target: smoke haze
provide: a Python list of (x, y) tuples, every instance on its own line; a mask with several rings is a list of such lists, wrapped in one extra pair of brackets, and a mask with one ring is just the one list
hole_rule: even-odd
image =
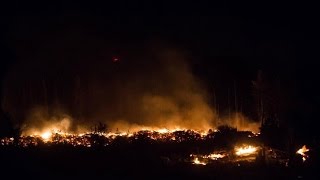
[[(131, 130), (137, 127), (177, 128), (206, 129), (213, 127), (216, 117), (214, 111), (208, 104), (207, 92), (198, 79), (193, 76), (189, 67), (186, 54), (177, 51), (177, 50), (158, 48), (143, 49), (146, 51), (132, 58), (121, 58), (116, 62), (106, 56), (95, 59), (85, 60), (77, 60), (73, 59), (66, 61), (50, 59), (45, 61), (40, 59), (30, 60), (22, 60), (13, 66), (6, 79), (2, 105), (6, 111), (10, 113), (17, 124), (28, 129), (45, 127), (50, 123), (58, 123), (67, 117), (69, 124), (64, 123), (63, 129), (76, 131), (84, 127), (88, 128), (99, 122), (105, 123), (112, 129)], [(58, 50), (57, 54), (64, 54)]]

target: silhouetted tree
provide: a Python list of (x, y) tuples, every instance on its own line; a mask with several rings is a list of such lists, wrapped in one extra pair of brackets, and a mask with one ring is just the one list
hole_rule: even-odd
[[(261, 123), (261, 128), (260, 126), (261, 133), (261, 137), (265, 145), (283, 149), (287, 141), (289, 141), (287, 134), (286, 124), (284, 123), (289, 101), (286, 94), (287, 92), (285, 86), (281, 85), (280, 80), (276, 78), (272, 79), (266, 77), (264, 73), (260, 70), (257, 75), (256, 80), (252, 82), (253, 84), (253, 94), (255, 98), (258, 118)], [(279, 122), (281, 117), (281, 123)]]
[(13, 122), (12, 124), (12, 119), (9, 113), (3, 112), (1, 109), (0, 112), (0, 137), (13, 137), (17, 140), (21, 133), (21, 131), (19, 127), (14, 127)]
[(256, 103), (255, 105), (256, 107), (258, 119), (260, 121), (261, 125), (264, 123), (265, 118), (267, 109), (268, 109), (266, 104), (268, 100), (267, 93), (268, 86), (265, 78), (264, 75), (261, 70), (259, 70), (255, 81), (252, 81), (253, 89), (253, 93)]
[(101, 133), (105, 133), (107, 130), (107, 125), (103, 123), (99, 122), (99, 124), (97, 130), (97, 131)]
[(108, 128), (107, 129), (107, 125), (101, 122), (99, 122), (98, 125), (94, 125), (94, 128), (91, 128), (94, 133), (106, 133)]
[(272, 75), (267, 76), (260, 70), (257, 75), (256, 80), (252, 81), (253, 89), (253, 95), (255, 99), (255, 105), (258, 119), (261, 123), (261, 127), (265, 123), (270, 123), (264, 121), (269, 120), (274, 120), (278, 121), (279, 126), (288, 126), (287, 122), (288, 118), (293, 119), (287, 116), (292, 113), (289, 111), (292, 107), (293, 101), (291, 89), (287, 82), (281, 79), (277, 76), (272, 78)]
[(287, 142), (286, 136), (286, 132), (287, 132), (285, 128), (279, 126), (279, 121), (276, 116), (268, 116), (270, 117), (266, 118), (264, 122), (260, 128), (261, 133), (261, 137), (265, 145), (275, 148), (285, 150)]
[(225, 134), (235, 134), (237, 131), (237, 129), (227, 125), (220, 125), (222, 126), (218, 126), (218, 128), (217, 128), (220, 133)]
[(218, 131), (215, 136), (214, 140), (217, 144), (227, 148), (232, 148), (234, 146), (236, 138), (237, 133), (237, 129), (227, 125), (222, 125), (217, 128), (218, 130)]

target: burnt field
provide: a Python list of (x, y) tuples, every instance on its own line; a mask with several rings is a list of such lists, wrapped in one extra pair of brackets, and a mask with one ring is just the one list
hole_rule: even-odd
[(296, 179), (300, 177), (314, 179), (320, 175), (316, 171), (316, 165), (303, 165), (288, 167), (273, 165), (269, 165), (255, 162), (251, 163), (247, 162), (222, 164), (222, 163), (211, 164), (204, 166), (197, 166), (191, 163), (178, 161), (168, 162), (160, 156), (156, 147), (149, 146), (141, 148), (133, 147), (130, 149), (119, 148), (106, 150), (107, 149), (91, 149), (51, 147), (49, 148), (20, 149), (14, 148), (5, 150), (1, 148), (1, 162), (7, 165), (2, 167), (2, 173), (14, 178), (21, 177), (53, 177), (57, 178), (61, 177), (84, 178), (110, 178), (171, 178), (175, 177), (183, 179), (195, 178), (226, 179), (273, 179), (277, 178), (286, 179)]
[[(295, 152), (291, 154), (286, 151), (264, 146), (259, 136), (244, 138), (241, 132), (238, 132), (235, 137), (228, 140), (222, 138), (216, 133), (214, 138), (208, 138), (208, 135), (199, 139), (183, 139), (180, 141), (175, 141), (163, 139), (152, 139), (149, 132), (141, 132), (130, 137), (124, 136), (107, 137), (103, 136), (91, 136), (90, 142), (94, 142), (91, 147), (83, 146), (75, 146), (69, 143), (54, 143), (54, 141), (42, 142), (39, 139), (37, 145), (24, 146), (15, 144), (5, 145), (0, 146), (1, 170), (1, 174), (14, 178), (22, 177), (29, 178), (52, 178), (93, 179), (97, 178), (112, 179), (128, 178), (169, 179), (301, 179), (318, 179), (319, 177), (317, 170), (319, 166), (319, 148), (314, 147), (310, 147), (310, 151), (306, 152), (306, 159), (304, 162), (301, 155)], [(250, 144), (250, 146), (243, 148), (244, 154), (238, 154), (242, 151), (236, 148), (236, 144)], [(245, 152), (250, 147), (255, 147), (254, 151), (250, 152)], [(106, 144), (102, 143), (101, 139), (105, 140)], [(100, 138), (99, 143), (95, 140)], [(20, 142), (25, 139), (21, 138)]]

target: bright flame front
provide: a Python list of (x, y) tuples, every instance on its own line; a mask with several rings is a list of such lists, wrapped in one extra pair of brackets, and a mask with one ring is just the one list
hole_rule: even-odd
[(211, 155), (210, 153), (207, 157), (213, 160), (217, 160), (218, 159), (223, 158), (227, 155), (223, 154), (219, 154), (213, 153)]
[(45, 142), (50, 140), (50, 139), (52, 135), (52, 133), (47, 131), (48, 132), (45, 132), (40, 135), (41, 137)]
[(256, 154), (256, 153), (258, 149), (257, 147), (250, 145), (246, 145), (239, 147), (235, 147), (235, 154), (238, 156), (247, 156), (251, 155)]
[(301, 155), (304, 163), (308, 157), (309, 156), (305, 153), (309, 151), (309, 149), (305, 146), (307, 145), (303, 145), (303, 147), (299, 149), (296, 153)]
[(196, 157), (193, 161), (193, 164), (200, 165), (206, 165), (206, 163), (202, 161), (198, 160), (200, 159)]

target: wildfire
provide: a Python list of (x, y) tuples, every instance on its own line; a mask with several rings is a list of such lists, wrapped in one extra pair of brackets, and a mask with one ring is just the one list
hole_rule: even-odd
[(168, 129), (160, 129), (156, 132), (158, 132), (162, 134), (170, 132)]
[(299, 149), (296, 153), (301, 155), (304, 163), (308, 157), (309, 156), (305, 153), (309, 151), (309, 149), (305, 146), (307, 145), (303, 145), (303, 147)]
[(193, 164), (200, 165), (206, 165), (206, 163), (202, 161), (200, 161), (197, 157), (193, 160)]
[[(211, 163), (215, 161), (224, 162), (231, 162), (246, 161), (251, 162), (255, 161), (255, 158), (257, 154), (258, 149), (260, 148), (259, 146), (247, 145), (244, 145), (240, 146), (236, 146), (234, 147), (234, 151), (222, 150), (224, 151), (216, 151), (210, 154), (205, 155), (197, 154), (190, 154), (191, 159), (193, 164), (206, 163), (206, 164)], [(231, 155), (235, 152), (235, 156)]]
[(251, 145), (244, 145), (240, 147), (235, 147), (235, 154), (238, 156), (247, 156), (251, 155), (256, 154), (256, 153), (258, 149), (259, 148)]
[(190, 154), (190, 156), (192, 159), (192, 164), (201, 165), (205, 165), (210, 162), (210, 160), (216, 161), (217, 160), (223, 158), (227, 156), (226, 153), (219, 153), (216, 152), (212, 153), (208, 155), (200, 155)]
[(42, 139), (46, 142), (49, 141), (52, 135), (52, 133), (50, 132), (45, 132), (40, 135)]
[(207, 157), (213, 160), (215, 160), (226, 157), (226, 155), (225, 154), (221, 154), (211, 153), (213, 154), (209, 154)]
[[(138, 139), (142, 139), (150, 141), (165, 142), (176, 142), (178, 143), (187, 141), (198, 140), (203, 140), (207, 138), (206, 134), (209, 133), (204, 131), (181, 129), (177, 128), (173, 129), (159, 128), (144, 128), (144, 129), (132, 132), (122, 132), (117, 130), (116, 132), (99, 132), (93, 131), (80, 133), (76, 134), (74, 133), (70, 133), (54, 128), (45, 128), (47, 129), (40, 130), (28, 131), (27, 135), (23, 135), (17, 140), (22, 147), (35, 146), (42, 142), (49, 144), (67, 144), (75, 146), (79, 146), (90, 147), (93, 145), (100, 145), (107, 146), (115, 140), (120, 137), (125, 138), (130, 142), (134, 141)], [(13, 144), (13, 140), (7, 139), (9, 138), (0, 139), (2, 145), (9, 145)], [(212, 156), (212, 158), (217, 158), (216, 156)]]
[[(127, 142), (131, 143), (137, 140), (142, 140), (147, 141), (153, 143), (161, 143), (159, 142), (169, 143), (173, 142), (177, 143), (193, 141), (204, 141), (213, 139), (218, 131), (208, 129), (207, 131), (203, 130), (198, 130), (188, 129), (177, 127), (168, 128), (146, 127), (142, 127), (125, 131), (117, 130), (112, 132), (98, 131), (96, 129), (91, 131), (86, 131), (84, 130), (78, 133), (72, 133), (68, 132), (68, 128), (65, 124), (69, 125), (65, 119), (64, 121), (57, 124), (51, 124), (46, 127), (42, 129), (30, 129), (24, 132), (20, 138), (17, 138), (15, 142), (11, 139), (7, 138), (0, 139), (1, 141), (0, 145), (11, 145), (14, 143), (18, 143), (17, 145), (24, 147), (35, 146), (39, 145), (39, 143), (54, 144), (62, 144), (67, 145), (88, 147), (97, 146), (106, 146), (110, 145), (119, 138), (123, 138), (127, 140)], [(213, 160), (217, 160), (225, 157), (227, 155), (225, 153), (217, 152), (213, 152), (213, 153), (199, 157), (200, 159)], [(60, 125), (63, 124), (64, 126)]]

